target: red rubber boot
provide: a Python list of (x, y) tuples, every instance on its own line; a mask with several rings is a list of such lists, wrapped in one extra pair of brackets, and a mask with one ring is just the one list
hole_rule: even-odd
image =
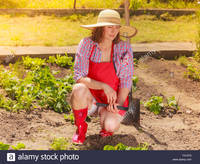
[(109, 132), (104, 129), (103, 128), (100, 132), (100, 136), (102, 137), (106, 137), (114, 135), (113, 134), (113, 132)]
[(84, 143), (87, 130), (88, 125), (87, 124), (85, 121), (87, 116), (88, 110), (88, 108), (84, 108), (86, 109), (77, 110), (73, 110), (75, 120), (75, 124), (77, 127), (76, 133), (74, 134), (72, 139), (73, 143), (79, 144), (83, 144)]

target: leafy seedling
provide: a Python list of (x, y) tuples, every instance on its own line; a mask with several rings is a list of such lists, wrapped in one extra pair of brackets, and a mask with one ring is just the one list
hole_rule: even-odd
[(132, 78), (132, 82), (133, 88), (132, 86), (133, 92), (137, 90), (137, 86), (136, 86), (139, 80), (139, 78), (138, 77), (134, 75)]
[(11, 145), (5, 144), (2, 142), (0, 142), (0, 150), (8, 150), (10, 146)]
[(171, 96), (173, 97), (169, 97), (167, 100), (168, 104), (169, 107), (174, 109), (179, 110), (178, 102), (176, 101), (175, 96)]
[(59, 138), (54, 138), (54, 139), (51, 145), (51, 150), (78, 150), (72, 145), (71, 145), (67, 138), (61, 137)]
[(149, 100), (144, 103), (144, 107), (148, 109), (152, 112), (157, 115), (158, 114), (160, 113), (164, 106), (163, 101), (163, 97), (159, 96), (152, 96)]
[(68, 114), (64, 114), (64, 118), (66, 121), (70, 121), (72, 125), (74, 125), (74, 121), (75, 121), (73, 113), (71, 111), (71, 113), (67, 115)]
[(105, 145), (103, 149), (104, 150), (148, 150), (148, 146), (149, 147), (147, 143), (141, 144), (140, 144), (136, 147), (127, 146), (121, 143), (119, 143), (115, 146), (109, 145)]
[(21, 143), (18, 143), (17, 146), (12, 146), (14, 145), (11, 146), (13, 150), (16, 150), (25, 149), (25, 144)]

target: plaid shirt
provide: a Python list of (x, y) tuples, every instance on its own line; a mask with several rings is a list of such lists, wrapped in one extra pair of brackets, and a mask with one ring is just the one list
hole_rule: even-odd
[[(132, 84), (133, 68), (133, 55), (131, 45), (126, 42), (122, 41), (118, 42), (120, 43), (114, 45), (114, 61), (116, 68), (116, 73), (120, 80), (120, 83), (119, 88), (131, 88)], [(93, 53), (91, 57), (91, 61), (98, 63), (101, 62), (101, 51), (98, 44), (90, 39), (91, 38), (85, 38), (80, 41), (76, 54), (74, 69), (74, 78), (77, 82), (81, 77), (86, 77), (88, 74), (89, 63), (89, 59), (92, 49), (93, 46), (96, 45), (94, 49)]]

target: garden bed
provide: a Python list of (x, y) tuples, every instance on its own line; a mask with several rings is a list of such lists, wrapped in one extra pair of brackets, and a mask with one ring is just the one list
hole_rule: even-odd
[[(65, 120), (64, 113), (60, 114), (48, 109), (35, 109), (28, 113), (23, 110), (19, 111), (19, 113), (11, 113), (2, 109), (0, 112), (0, 141), (7, 144), (14, 145), (20, 142), (24, 143), (26, 145), (26, 149), (35, 150), (51, 149), (51, 144), (55, 138), (63, 137), (67, 139), (70, 145), (67, 149), (102, 150), (105, 145), (115, 145), (119, 143), (122, 143), (128, 146), (136, 147), (140, 144), (145, 143), (149, 144), (149, 150), (200, 150), (200, 92), (199, 94), (200, 83), (184, 77), (185, 67), (181, 66), (178, 61), (168, 61), (163, 59), (159, 60), (149, 57), (141, 59), (137, 67), (135, 67), (135, 75), (138, 76), (139, 80), (137, 84), (137, 90), (133, 93), (133, 97), (138, 98), (143, 102), (147, 101), (152, 96), (162, 96), (165, 102), (168, 97), (174, 96), (178, 102), (179, 110), (174, 112), (167, 108), (160, 114), (156, 115), (145, 108), (141, 102), (141, 114), (140, 117), (141, 128), (137, 129), (133, 126), (129, 126), (121, 125), (120, 130), (112, 137), (104, 138), (100, 138), (98, 134), (100, 130), (99, 119), (98, 117), (92, 117), (91, 122), (90, 120), (85, 144), (81, 146), (75, 146), (71, 145), (71, 138), (76, 128), (70, 122)], [(60, 73), (55, 76), (62, 78), (70, 72), (55, 65), (49, 67), (55, 71), (60, 70)]]

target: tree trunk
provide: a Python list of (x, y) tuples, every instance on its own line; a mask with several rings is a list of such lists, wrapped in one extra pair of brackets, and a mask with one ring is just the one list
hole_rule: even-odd
[(73, 9), (76, 9), (76, 0), (74, 0), (74, 4)]

